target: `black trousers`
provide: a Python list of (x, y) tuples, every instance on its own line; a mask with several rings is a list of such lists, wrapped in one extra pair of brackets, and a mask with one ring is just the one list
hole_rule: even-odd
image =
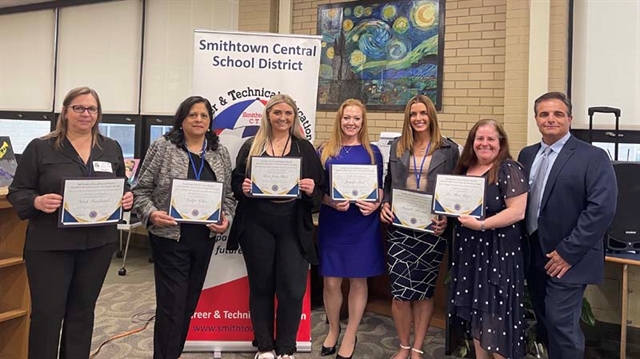
[[(275, 350), (277, 355), (293, 354), (296, 350), (296, 337), (300, 322), (304, 295), (306, 288), (309, 264), (303, 256), (296, 229), (297, 228), (295, 206), (293, 202), (278, 204), (266, 201), (248, 210), (245, 231), (240, 243), (247, 269), (250, 291), (250, 310), (256, 345), (261, 352)], [(276, 332), (274, 337), (274, 294), (277, 298)]]
[(95, 306), (116, 246), (114, 243), (99, 247), (85, 250), (41, 251), (25, 250), (24, 254), (31, 296), (31, 320), (29, 334), (29, 359), (53, 359), (57, 358), (64, 359), (88, 358), (90, 353)]
[(202, 289), (215, 242), (213, 238), (198, 236), (181, 236), (180, 241), (157, 236), (149, 233), (154, 266), (156, 297), (157, 307), (154, 328), (154, 359), (177, 359), (183, 351), (190, 323), (190, 319), (196, 308)]
[(585, 340), (580, 325), (583, 296), (587, 285), (580, 284), (563, 283), (554, 278), (548, 276), (544, 267), (548, 260), (542, 252), (536, 232), (530, 238), (530, 262), (527, 274), (527, 283), (532, 303), (538, 322), (536, 327), (538, 340), (547, 345), (550, 359), (583, 358), (585, 349)]

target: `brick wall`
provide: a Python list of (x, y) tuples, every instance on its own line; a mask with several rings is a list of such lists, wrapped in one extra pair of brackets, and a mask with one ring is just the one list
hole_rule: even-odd
[(569, 13), (569, 1), (552, 1), (550, 10), (551, 14), (550, 22), (549, 57), (549, 91), (555, 91), (566, 92), (567, 88), (568, 70), (568, 43), (569, 29), (568, 25)]
[(238, 27), (240, 31), (253, 32), (277, 32), (277, 0), (239, 0), (239, 16)]
[[(493, 118), (504, 123), (510, 135), (514, 154), (526, 144), (526, 105), (512, 105), (509, 96), (523, 97), (526, 104), (527, 91), (528, 27), (528, 0), (446, 0), (446, 7), (442, 110), (439, 114), (439, 120), (444, 134), (461, 143), (465, 141), (468, 131), (475, 122), (482, 118)], [(293, 0), (292, 32), (296, 34), (316, 34), (317, 7), (324, 4), (344, 2), (341, 0)], [(404, 114), (397, 112), (369, 112), (370, 140), (376, 140), (381, 131), (400, 131)], [(334, 122), (335, 112), (319, 111), (317, 115), (316, 130), (318, 142), (327, 139)], [(240, 17), (249, 18), (245, 11), (258, 12), (255, 8), (247, 8), (261, 2), (257, 0), (240, 0)], [(507, 39), (510, 32), (518, 42), (509, 45)], [(245, 21), (240, 20), (240, 30), (248, 31)], [(509, 94), (508, 88), (518, 90), (513, 94)], [(511, 56), (510, 50), (517, 50), (516, 56)], [(554, 60), (562, 60), (560, 53)], [(554, 66), (560, 68), (561, 64), (553, 62)], [(515, 63), (511, 69), (510, 57)], [(561, 78), (559, 71), (554, 78)], [(555, 10), (563, 7), (554, 5)], [(513, 13), (507, 16), (510, 9)]]
[(529, 0), (509, 0), (507, 6), (506, 33), (506, 51), (505, 90), (504, 101), (505, 105), (504, 126), (509, 137), (511, 149), (514, 156), (527, 144), (527, 122), (530, 114), (528, 100), (529, 52)]

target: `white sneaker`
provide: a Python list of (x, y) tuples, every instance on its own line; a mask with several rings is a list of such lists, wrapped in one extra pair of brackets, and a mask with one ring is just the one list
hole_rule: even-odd
[(269, 352), (265, 352), (261, 353), (262, 352), (257, 352), (254, 358), (255, 359), (276, 359), (276, 357), (273, 351)]

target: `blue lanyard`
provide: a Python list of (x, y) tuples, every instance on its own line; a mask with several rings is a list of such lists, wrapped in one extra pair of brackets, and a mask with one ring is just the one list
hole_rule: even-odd
[(196, 180), (200, 180), (201, 174), (203, 170), (204, 166), (205, 158), (204, 159), (205, 149), (207, 145), (207, 140), (205, 139), (201, 150), (200, 157), (201, 159), (200, 166), (199, 170), (196, 170), (195, 163), (191, 153), (187, 146), (187, 151), (190, 161)]
[(414, 168), (414, 172), (416, 180), (416, 187), (419, 191), (420, 187), (420, 182), (422, 174), (424, 164), (427, 157), (428, 156), (431, 144), (430, 140), (429, 143), (427, 147), (425, 152), (425, 156), (423, 157), (419, 171), (417, 171), (417, 165), (415, 152), (413, 158)]

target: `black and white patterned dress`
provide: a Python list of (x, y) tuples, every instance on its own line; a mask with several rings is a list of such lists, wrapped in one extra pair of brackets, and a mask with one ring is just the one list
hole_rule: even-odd
[[(456, 231), (452, 255), (450, 299), (452, 304), (450, 315), (455, 321), (463, 320), (470, 324), (472, 337), (479, 340), (483, 348), (492, 353), (497, 353), (508, 359), (519, 359), (524, 357), (526, 348), (524, 337), (526, 326), (524, 316), (524, 266), (521, 248), (522, 231), (519, 223), (502, 228), (493, 229), (482, 232), (463, 227), (456, 221)], [(526, 193), (529, 187), (527, 179), (521, 166), (512, 160), (506, 160), (500, 165), (497, 182), (487, 184), (485, 192), (486, 218), (491, 217), (506, 208), (505, 199)]]

